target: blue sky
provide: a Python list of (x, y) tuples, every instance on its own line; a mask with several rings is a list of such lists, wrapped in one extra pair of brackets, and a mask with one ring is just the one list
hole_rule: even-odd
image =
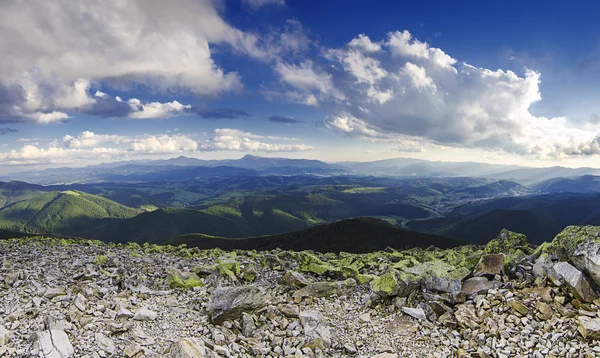
[(402, 156), (436, 160), (458, 160), (530, 165), (600, 166), (600, 115), (597, 80), (600, 76), (600, 28), (596, 24), (600, 4), (588, 2), (573, 6), (559, 1), (457, 2), (405, 2), (246, 0), (211, 1), (201, 0), (105, 2), (83, 2), (71, 7), (71, 2), (54, 0), (41, 3), (11, 1), (0, 4), (0, 52), (6, 54), (0, 67), (0, 165), (11, 171), (34, 167), (81, 165), (129, 159), (187, 156), (202, 158), (235, 158), (247, 154), (321, 159), (326, 161), (371, 160)]

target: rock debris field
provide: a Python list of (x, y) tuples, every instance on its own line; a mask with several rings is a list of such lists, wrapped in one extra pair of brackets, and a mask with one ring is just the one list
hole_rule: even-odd
[(446, 250), (432, 249), (393, 250), (364, 254), (275, 251), (270, 252), (205, 250), (181, 247), (130, 244), (120, 245), (40, 237), (0, 241), (0, 357), (284, 357), (600, 357), (600, 298), (600, 227), (568, 227), (551, 242), (535, 247), (528, 244), (524, 236), (504, 230), (485, 246), (463, 246)]

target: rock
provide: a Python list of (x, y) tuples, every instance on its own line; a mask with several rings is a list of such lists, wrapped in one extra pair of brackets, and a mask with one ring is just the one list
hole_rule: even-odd
[(546, 277), (548, 274), (548, 270), (552, 268), (554, 264), (549, 257), (548, 254), (542, 253), (537, 259), (533, 266), (532, 271), (535, 277)]
[(427, 317), (423, 309), (419, 308), (415, 308), (403, 307), (402, 310), (405, 313), (416, 319), (426, 320), (428, 318)]
[(600, 340), (600, 318), (593, 318), (585, 316), (579, 316), (578, 319), (578, 330), (584, 338), (591, 341), (596, 340)]
[(468, 279), (463, 282), (461, 292), (468, 296), (486, 293), (488, 290), (499, 287), (500, 283), (496, 281), (490, 281), (485, 277), (475, 277)]
[(134, 315), (131, 311), (123, 307), (120, 307), (116, 314), (116, 318), (132, 318)]
[(405, 270), (417, 276), (423, 289), (436, 292), (446, 292), (451, 293), (461, 291), (461, 281), (469, 274), (469, 270), (465, 268), (461, 268), (457, 269), (453, 266), (442, 261), (429, 261), (414, 266)]
[(485, 276), (489, 278), (493, 278), (497, 275), (504, 275), (504, 254), (484, 254), (480, 259), (473, 272), (473, 276)]
[(253, 316), (249, 314), (244, 312), (243, 314), (242, 312), (242, 332), (245, 337), (252, 337), (252, 334), (256, 327)]
[(478, 316), (473, 305), (469, 304), (463, 304), (458, 307), (454, 315), (456, 320), (460, 326), (469, 328), (474, 330), (479, 328)]
[(226, 320), (240, 319), (243, 312), (251, 312), (266, 306), (268, 302), (265, 296), (257, 286), (250, 285), (235, 287), (221, 287), (214, 290), (210, 298), (207, 308), (211, 321), (215, 324), (221, 324)]
[(168, 270), (167, 278), (167, 282), (170, 288), (185, 289), (189, 289), (200, 286), (202, 285), (202, 281), (196, 273), (192, 272), (186, 272), (184, 273), (176, 269), (172, 268)]
[(333, 295), (341, 296), (346, 294), (350, 290), (356, 286), (356, 281), (351, 278), (344, 281), (332, 282), (316, 282), (308, 284), (307, 286), (298, 290), (294, 292), (292, 296), (298, 304), (304, 297), (329, 297)]
[(304, 329), (305, 335), (313, 340), (313, 342), (320, 340), (325, 348), (330, 347), (331, 343), (331, 333), (329, 328), (324, 321), (323, 315), (317, 311), (302, 311), (299, 315), (300, 321)]
[(512, 300), (507, 302), (508, 306), (510, 307), (518, 313), (523, 316), (527, 316), (528, 312), (529, 314), (529, 309), (521, 302), (517, 300)]
[(98, 346), (101, 349), (108, 353), (112, 354), (116, 354), (116, 349), (115, 344), (112, 339), (109, 338), (102, 334), (97, 332), (96, 334), (95, 332), (95, 339)]
[(306, 278), (302, 274), (295, 271), (290, 270), (285, 273), (282, 280), (282, 283), (286, 285), (293, 286), (297, 288), (302, 288), (310, 284), (310, 281)]
[(169, 358), (210, 358), (217, 357), (215, 353), (205, 346), (204, 343), (194, 338), (184, 338), (173, 344), (170, 350)]
[(297, 306), (296, 305), (288, 304), (280, 304), (279, 306), (278, 304), (278, 309), (281, 313), (287, 317), (293, 318), (297, 318), (299, 315), (299, 310)]
[(371, 358), (397, 358), (399, 357), (398, 354), (394, 353), (379, 353), (381, 354), (372, 355)]
[(74, 302), (75, 307), (80, 310), (80, 311), (85, 312), (86, 308), (86, 299), (82, 294), (78, 293)]
[(157, 317), (157, 313), (144, 307), (143, 307), (137, 311), (133, 317), (133, 320), (140, 321), (152, 321), (156, 319)]
[(528, 243), (525, 235), (517, 233), (504, 229), (500, 233), (496, 238), (491, 240), (486, 244), (485, 248), (485, 252), (489, 254), (511, 254), (520, 248), (527, 247)]
[(552, 302), (552, 289), (549, 287), (529, 287), (521, 290), (520, 292), (523, 294), (533, 295), (537, 295), (541, 297), (545, 302)]
[(583, 272), (598, 286), (600, 286), (600, 242), (596, 241), (586, 240), (576, 247), (571, 257), (571, 261), (573, 262), (574, 266)]
[(386, 272), (369, 283), (372, 291), (382, 297), (391, 297), (396, 296), (403, 297), (407, 297), (419, 287), (419, 278), (414, 274), (403, 272), (394, 269), (390, 269)]
[(66, 291), (65, 288), (61, 287), (57, 287), (59, 288), (50, 288), (45, 291), (44, 296), (46, 298), (51, 299), (60, 296), (66, 295)]
[(37, 332), (37, 346), (44, 358), (62, 358), (71, 357), (74, 353), (74, 349), (68, 337), (64, 331), (56, 330), (47, 330), (45, 331)]
[(0, 347), (8, 344), (9, 342), (9, 331), (2, 325), (0, 325)]
[(139, 345), (135, 343), (133, 343), (129, 345), (123, 350), (123, 354), (127, 357), (129, 358), (133, 358), (142, 357), (143, 356), (145, 352), (143, 348)]
[(591, 302), (598, 297), (593, 290), (584, 274), (573, 266), (566, 262), (559, 262), (553, 266), (552, 270), (555, 272), (557, 277), (568, 286), (573, 294), (578, 298), (586, 302)]

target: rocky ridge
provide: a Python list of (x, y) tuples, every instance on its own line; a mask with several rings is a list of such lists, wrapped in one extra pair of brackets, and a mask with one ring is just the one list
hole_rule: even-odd
[(0, 357), (267, 357), (291, 356), (308, 357), (591, 357), (600, 356), (600, 290), (600, 227), (568, 227), (553, 240), (538, 247), (529, 246), (524, 236), (504, 230), (485, 246), (464, 246), (446, 250), (434, 249), (390, 250), (365, 254), (297, 252), (275, 250), (270, 252), (201, 250), (179, 247), (129, 244), (119, 245), (51, 238), (25, 238), (0, 241)]

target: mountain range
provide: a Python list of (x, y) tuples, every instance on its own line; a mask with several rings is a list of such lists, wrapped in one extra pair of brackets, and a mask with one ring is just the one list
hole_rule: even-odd
[(95, 165), (79, 168), (58, 168), (35, 171), (27, 171), (0, 177), (4, 181), (17, 180), (46, 185), (61, 184), (112, 182), (128, 182), (174, 180), (185, 180), (199, 177), (218, 176), (308, 175), (325, 176), (353, 175), (414, 178), (471, 177), (513, 181), (525, 186), (532, 186), (544, 181), (560, 178), (571, 178), (587, 175), (600, 175), (600, 168), (567, 168), (558, 166), (543, 168), (538, 168), (470, 162), (448, 162), (432, 161), (410, 158), (398, 158), (366, 162), (350, 162), (328, 163), (316, 160), (280, 158), (269, 158), (247, 155), (238, 159), (216, 160), (203, 160), (194, 158), (180, 157), (163, 160), (149, 160), (127, 161)]

